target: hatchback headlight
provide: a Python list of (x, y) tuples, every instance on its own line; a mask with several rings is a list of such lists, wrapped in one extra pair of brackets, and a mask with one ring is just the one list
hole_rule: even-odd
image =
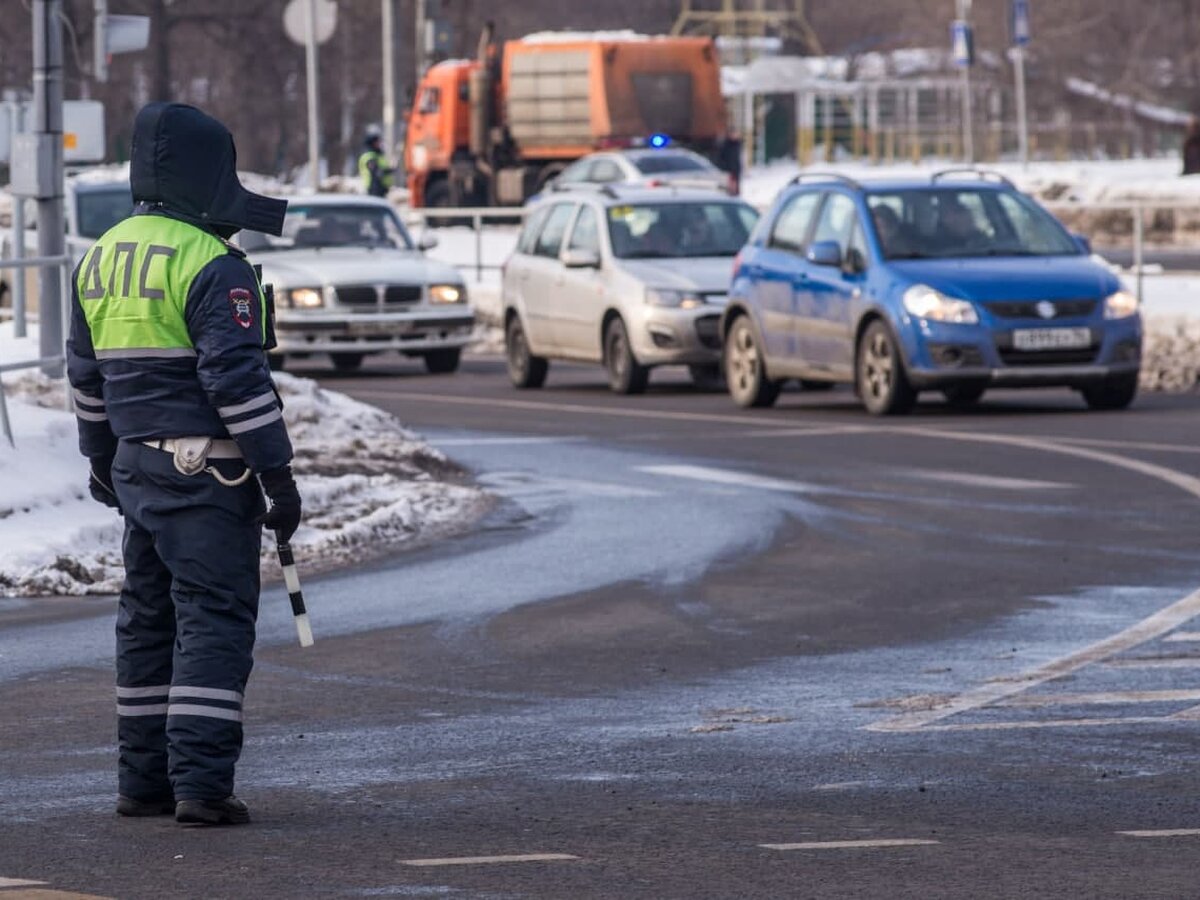
[(309, 288), (292, 289), (288, 293), (288, 297), (290, 305), (295, 308), (302, 308), (307, 309), (318, 308), (324, 305), (324, 298), (322, 293), (319, 289)]
[(1137, 297), (1127, 290), (1120, 290), (1107, 297), (1105, 301), (1104, 314), (1106, 319), (1122, 319), (1133, 315), (1138, 312), (1139, 305)]
[(903, 296), (903, 305), (908, 313), (918, 318), (941, 322), (959, 324), (977, 324), (979, 320), (976, 310), (970, 302), (948, 297), (935, 289), (925, 285), (917, 285), (908, 289)]
[(466, 289), (463, 285), (443, 284), (430, 285), (429, 292), (430, 303), (441, 304), (466, 303)]
[(698, 308), (706, 304), (703, 296), (695, 292), (666, 289), (659, 289), (647, 288), (645, 295), (645, 303), (654, 306), (676, 308), (687, 310)]

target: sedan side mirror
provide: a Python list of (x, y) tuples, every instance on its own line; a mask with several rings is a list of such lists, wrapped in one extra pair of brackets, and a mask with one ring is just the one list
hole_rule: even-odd
[(589, 268), (598, 269), (601, 265), (601, 259), (600, 254), (592, 250), (574, 249), (568, 249), (563, 254), (561, 258), (563, 265), (568, 268)]
[(424, 251), (432, 249), (438, 246), (439, 240), (438, 235), (428, 232), (426, 232), (421, 235), (417, 245), (419, 250)]
[(1072, 236), (1076, 244), (1085, 255), (1092, 255), (1092, 245), (1090, 239), (1081, 234), (1073, 234)]
[(806, 255), (807, 261), (815, 265), (839, 268), (843, 265), (843, 258), (840, 245), (834, 241), (818, 241), (809, 246)]

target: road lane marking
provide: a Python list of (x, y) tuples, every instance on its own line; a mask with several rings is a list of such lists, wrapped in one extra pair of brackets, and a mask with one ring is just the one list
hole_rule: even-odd
[(950, 484), (991, 489), (1024, 491), (1037, 490), (1054, 490), (1073, 489), (1076, 485), (1065, 483), (985, 475), (945, 470), (900, 469), (905, 477)]
[[(911, 730), (918, 730), (922, 733), (931, 732), (947, 732), (1008, 731), (1079, 727), (1104, 727), (1135, 724), (1140, 725), (1158, 724), (1163, 725), (1178, 724), (1181, 720), (1174, 716), (1162, 717), (1150, 717), (1128, 716), (1126, 717), (1110, 717), (1016, 721), (998, 721), (971, 723), (932, 724)], [(885, 729), (895, 731), (901, 729)]]
[(532, 862), (566, 861), (579, 860), (578, 856), (556, 853), (543, 853), (541, 854), (530, 854), (464, 857), (455, 857), (403, 860), (401, 864), (416, 867), (430, 867), (468, 865), (481, 865)]
[(776, 438), (814, 436), (832, 436), (870, 432), (878, 430), (867, 426), (856, 426), (852, 425), (838, 426), (815, 426), (808, 427), (783, 427), (771, 429), (745, 431), (737, 435), (738, 439), (748, 438)]
[(1200, 632), (1194, 631), (1179, 631), (1167, 636), (1163, 640), (1166, 642), (1200, 642)]
[(1036, 708), (1054, 706), (1072, 706), (1172, 702), (1187, 702), (1200, 701), (1200, 690), (1179, 690), (1116, 691), (1092, 693), (1064, 693), (1058, 694), (1020, 695), (998, 702), (996, 707)]
[[(882, 732), (909, 732), (926, 728), (944, 719), (985, 706), (989, 706), (1049, 681), (1071, 674), (1084, 667), (1116, 655), (1174, 630), (1200, 613), (1200, 589), (1116, 634), (1075, 652), (1051, 661), (1009, 681), (987, 683), (966, 691), (943, 705), (927, 710), (910, 711), (864, 726), (868, 730)], [(971, 726), (962, 726), (971, 730), (980, 730)]]
[(1116, 834), (1126, 836), (1145, 838), (1179, 837), (1188, 836), (1200, 836), (1200, 829), (1162, 829), (1158, 830), (1139, 830), (1117, 831)]
[(637, 467), (637, 471), (649, 474), (701, 481), (713, 484), (738, 486), (770, 491), (798, 494), (828, 493), (830, 489), (809, 483), (783, 479), (726, 469), (693, 465), (656, 465)]
[(4, 888), (27, 887), (44, 885), (48, 882), (41, 881), (0, 877), (0, 888)]
[(1193, 445), (1184, 445), (1149, 442), (1135, 442), (1115, 440), (1068, 437), (1050, 436), (1051, 439), (1060, 440), (1064, 442), (1088, 446), (1107, 447), (1118, 449), (1145, 450), (1193, 455), (1200, 454), (1200, 448)]
[(438, 447), (471, 446), (541, 445), (550, 444), (575, 443), (585, 440), (579, 436), (512, 436), (510, 437), (449, 438), (437, 439), (433, 441)]
[(504, 496), (512, 498), (558, 492), (570, 495), (609, 498), (644, 499), (662, 496), (661, 492), (624, 484), (576, 479), (532, 476), (528, 472), (516, 471), (496, 471), (480, 476), (477, 480), (481, 485)]
[(866, 849), (917, 846), (938, 845), (941, 841), (922, 839), (875, 839), (873, 840), (851, 840), (789, 843), (777, 844), (758, 844), (761, 848), (780, 851), (838, 849)]
[(1108, 668), (1131, 669), (1185, 669), (1200, 668), (1200, 657), (1148, 657), (1146, 658), (1123, 658), (1104, 660), (1103, 665)]

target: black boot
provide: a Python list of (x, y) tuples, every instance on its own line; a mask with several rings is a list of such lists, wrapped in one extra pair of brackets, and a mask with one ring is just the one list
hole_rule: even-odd
[(141, 800), (125, 796), (119, 795), (116, 809), (117, 815), (125, 817), (148, 817), (162, 815), (169, 815), (175, 811), (176, 805), (174, 799), (169, 795), (153, 799)]
[(176, 821), (181, 824), (200, 825), (244, 824), (251, 821), (247, 805), (235, 797), (231, 796), (221, 800), (211, 800), (189, 799), (181, 800), (174, 806)]

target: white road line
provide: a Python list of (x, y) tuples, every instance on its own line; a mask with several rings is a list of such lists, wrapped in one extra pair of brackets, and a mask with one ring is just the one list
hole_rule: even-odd
[(531, 477), (528, 473), (517, 471), (497, 471), (481, 476), (478, 480), (481, 485), (506, 497), (517, 497), (558, 492), (578, 496), (637, 499), (660, 497), (662, 492), (622, 484), (579, 479)]
[(576, 860), (580, 857), (568, 854), (545, 853), (538, 854), (503, 855), (493, 856), (432, 858), (426, 859), (401, 860), (402, 865), (417, 867), (429, 867), (471, 865), (479, 865), (532, 862), (567, 861)]
[(1200, 632), (1194, 631), (1179, 631), (1162, 638), (1166, 642), (1200, 642)]
[(967, 691), (935, 709), (911, 711), (865, 726), (867, 730), (883, 732), (907, 732), (929, 727), (934, 723), (963, 712), (994, 704), (1036, 686), (1072, 673), (1088, 665), (1101, 661), (1174, 630), (1200, 613), (1200, 589), (1173, 604), (1130, 626), (1117, 634), (1034, 669), (1011, 681), (988, 683)]
[(388, 399), (409, 400), (430, 403), (506, 408), (583, 414), (589, 416), (611, 416), (625, 418), (703, 422), (710, 422), (796, 429), (795, 422), (763, 417), (711, 414), (645, 409), (634, 409), (564, 403), (552, 403), (496, 398), (479, 398), (433, 393), (401, 392), (357, 388), (352, 391), (354, 396), (367, 396)]
[(1114, 833), (1119, 835), (1143, 838), (1181, 837), (1186, 836), (1200, 836), (1200, 829), (1163, 829), (1159, 830), (1138, 830), (1118, 831)]
[(750, 473), (712, 467), (689, 465), (658, 465), (637, 467), (637, 471), (656, 475), (695, 480), (713, 484), (738, 486), (770, 491), (799, 494), (829, 493), (829, 489), (809, 483), (757, 475)]
[(8, 878), (0, 877), (0, 888), (30, 887), (44, 885), (48, 883), (42, 881)]
[(1071, 489), (1077, 486), (1068, 483), (1054, 482), (984, 475), (944, 470), (913, 470), (901, 470), (906, 477), (965, 486), (1001, 490), (1016, 490), (1020, 491), (1039, 490)]
[(859, 426), (847, 425), (842, 426), (781, 427), (774, 429), (754, 430), (743, 432), (737, 435), (738, 439), (749, 438), (778, 438), (812, 436), (833, 436), (877, 431), (878, 429), (866, 426)]
[(1104, 660), (1103, 665), (1108, 668), (1131, 669), (1189, 669), (1200, 668), (1200, 657), (1175, 657), (1157, 658), (1124, 658)]
[(1095, 693), (1074, 693), (1023, 695), (1012, 697), (994, 704), (999, 707), (1036, 708), (1054, 706), (1070, 706), (1200, 701), (1200, 690), (1179, 690), (1116, 691)]
[[(919, 732), (960, 732), (1037, 730), (1044, 729), (1078, 727), (1103, 727), (1135, 724), (1139, 725), (1156, 724), (1180, 724), (1182, 720), (1177, 716), (1149, 717), (1130, 716), (1126, 717), (1115, 717), (1014, 721), (1002, 721), (954, 724), (934, 724), (920, 727)], [(885, 729), (892, 731), (919, 729)]]
[(867, 849), (897, 847), (937, 845), (941, 841), (920, 839), (877, 839), (875, 840), (852, 840), (771, 844), (761, 844), (757, 846), (767, 849), (781, 851), (837, 849)]
[(1121, 449), (1144, 450), (1195, 455), (1200, 453), (1200, 447), (1192, 445), (1184, 445), (1147, 442), (1132, 442), (1116, 440), (1095, 439), (1055, 436), (1047, 436), (1051, 439), (1073, 444)]

